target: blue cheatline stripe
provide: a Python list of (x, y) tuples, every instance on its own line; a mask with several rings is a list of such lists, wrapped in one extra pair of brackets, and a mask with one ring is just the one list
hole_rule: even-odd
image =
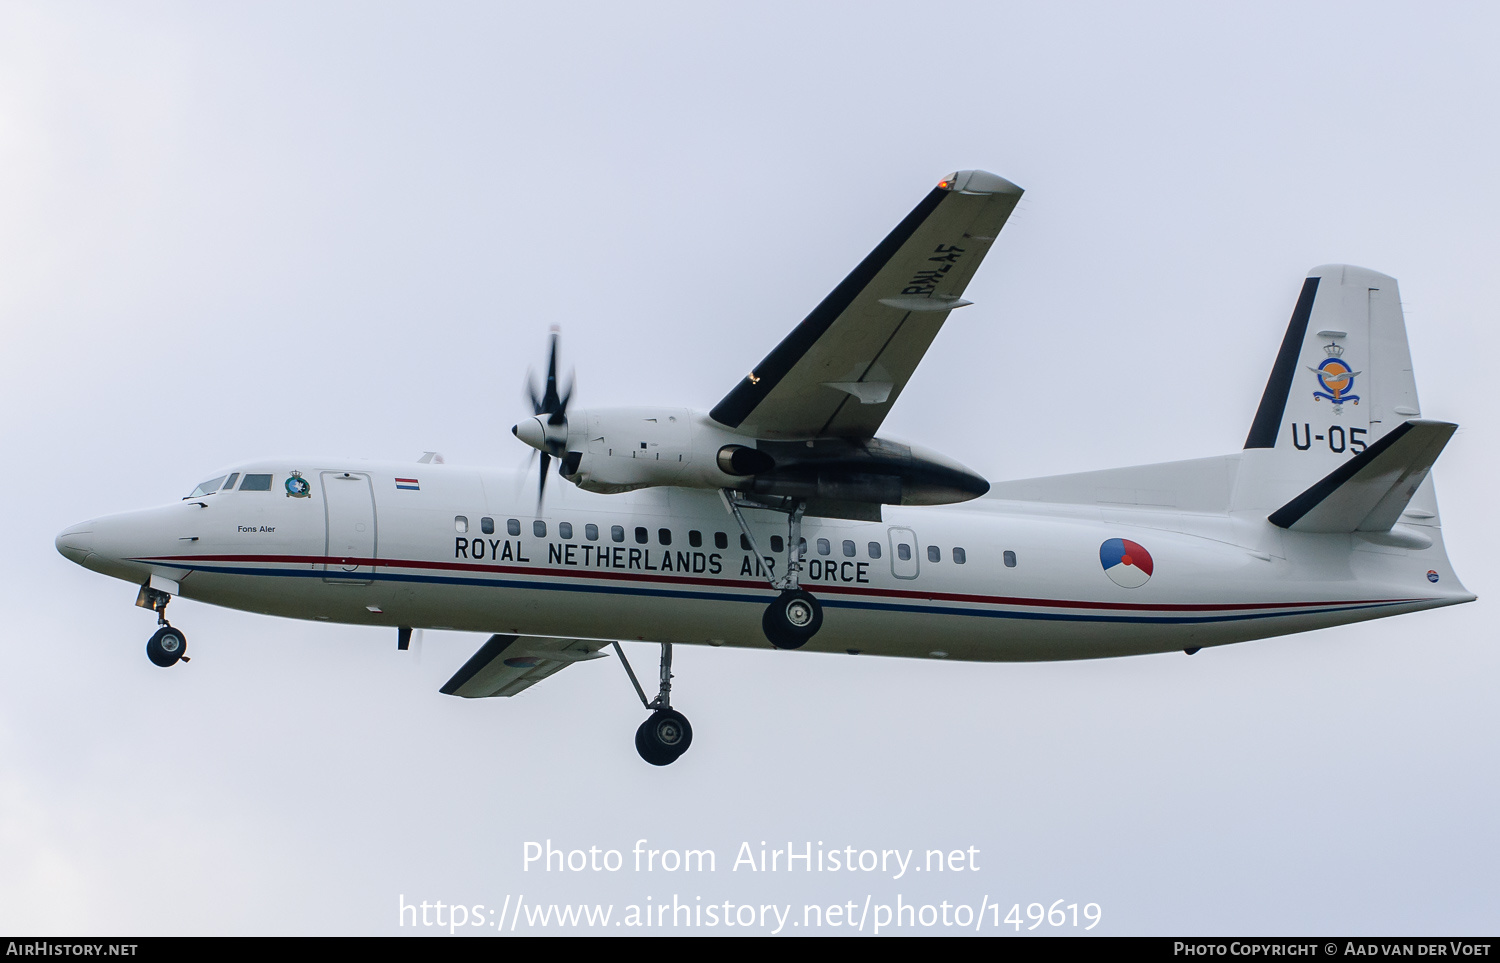
[[(1327, 614), (1407, 604), (1400, 601), (1357, 603), (1310, 609), (1217, 616), (1142, 616), (1075, 614), (948, 607), (894, 602), (852, 600), (819, 596), (823, 607), (988, 618), (1042, 621), (1163, 624), (1195, 624), (1242, 621), (1304, 615)], [(632, 587), (566, 584), (465, 577), (352, 572), (346, 574), (349, 581), (382, 581), (583, 593), (765, 604), (767, 595)], [(191, 570), (224, 574), (320, 579), (339, 578), (341, 573), (307, 569), (287, 570), (198, 565)]]

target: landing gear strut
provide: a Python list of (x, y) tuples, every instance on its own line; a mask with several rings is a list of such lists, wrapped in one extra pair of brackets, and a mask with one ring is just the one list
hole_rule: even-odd
[(741, 511), (742, 506), (785, 512), (788, 516), (787, 558), (783, 576), (776, 576), (773, 570), (768, 572), (767, 579), (780, 594), (765, 611), (762, 621), (763, 633), (776, 648), (798, 649), (815, 635), (822, 625), (823, 615), (819, 600), (799, 586), (800, 575), (803, 568), (800, 527), (807, 503), (798, 499), (789, 499), (782, 506), (749, 499), (729, 489), (723, 489), (720, 494), (726, 508), (733, 515), (758, 559), (766, 558), (760, 550), (753, 534)]
[(180, 661), (187, 662), (191, 660), (186, 656), (187, 644), (185, 635), (181, 630), (171, 626), (165, 616), (165, 609), (172, 595), (153, 588), (148, 584), (142, 586), (136, 605), (152, 609), (157, 613), (157, 622), (160, 627), (146, 643), (146, 653), (149, 660), (158, 667), (169, 667)]
[(643, 704), (652, 713), (636, 731), (635, 745), (642, 758), (651, 765), (664, 766), (673, 762), (690, 747), (692, 739), (692, 728), (685, 716), (670, 707), (672, 643), (662, 643), (659, 691), (655, 699), (648, 700), (620, 645), (616, 642), (612, 644)]

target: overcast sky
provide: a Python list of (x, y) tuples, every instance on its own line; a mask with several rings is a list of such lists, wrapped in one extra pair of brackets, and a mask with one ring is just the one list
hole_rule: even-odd
[[(11, 622), (0, 656), (0, 933), (398, 933), (398, 901), (714, 902), (1099, 903), (1110, 934), (1493, 933), (1500, 904), (1494, 580), (1495, 308), (1500, 17), (1490, 5), (640, 5), (361, 4), (0, 4), (0, 566)], [(395, 651), (394, 632), (287, 621), (176, 601), (194, 662), (163, 672), (143, 657), (152, 615), (132, 606), (135, 589), (66, 562), (52, 540), (70, 522), (174, 500), (218, 466), (281, 453), (411, 460), (434, 448), (456, 463), (520, 468), (528, 452), (508, 432), (555, 323), (583, 405), (658, 403), (710, 408), (949, 170), (989, 168), (1027, 189), (1019, 208), (885, 425), (885, 433), (948, 454), (995, 480), (1219, 454), (1240, 447), (1305, 272), (1323, 262), (1357, 263), (1399, 278), (1424, 414), (1462, 425), (1434, 471), (1451, 558), (1477, 604), (1204, 652), (1081, 663), (978, 665), (691, 648), (679, 651), (673, 702), (693, 719), (693, 750), (666, 770), (644, 765), (631, 744), (642, 711), (618, 665), (581, 664), (512, 700), (458, 701), (436, 691), (484, 637), (429, 631), (421, 657)], [(731, 872), (741, 841), (870, 849), (976, 848), (979, 872), (887, 876)], [(715, 850), (715, 874), (523, 872), (524, 842), (628, 851), (643, 837), (652, 847)], [(654, 652), (630, 647), (649, 675)]]

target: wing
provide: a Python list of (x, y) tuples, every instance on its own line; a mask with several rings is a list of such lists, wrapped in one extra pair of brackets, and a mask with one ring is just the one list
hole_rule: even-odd
[(606, 657), (598, 650), (610, 643), (597, 640), (495, 634), (489, 639), (440, 690), (444, 694), (473, 698), (512, 696), (572, 663)]
[(1006, 180), (985, 171), (961, 171), (945, 179), (759, 364), (710, 413), (721, 424), (762, 438), (873, 437), (951, 310), (966, 305), (962, 293), (1021, 196), (1023, 190)]

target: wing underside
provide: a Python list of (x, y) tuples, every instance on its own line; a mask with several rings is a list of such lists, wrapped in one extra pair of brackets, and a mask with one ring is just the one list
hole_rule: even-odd
[(944, 179), (772, 352), (711, 411), (712, 417), (722, 424), (761, 438), (873, 437), (952, 309), (969, 304), (960, 297), (1020, 198), (1022, 190), (1004, 179), (984, 171), (963, 171)]
[(610, 643), (598, 640), (495, 634), (489, 639), (440, 690), (444, 694), (470, 698), (512, 696), (573, 663), (605, 657), (599, 650)]

